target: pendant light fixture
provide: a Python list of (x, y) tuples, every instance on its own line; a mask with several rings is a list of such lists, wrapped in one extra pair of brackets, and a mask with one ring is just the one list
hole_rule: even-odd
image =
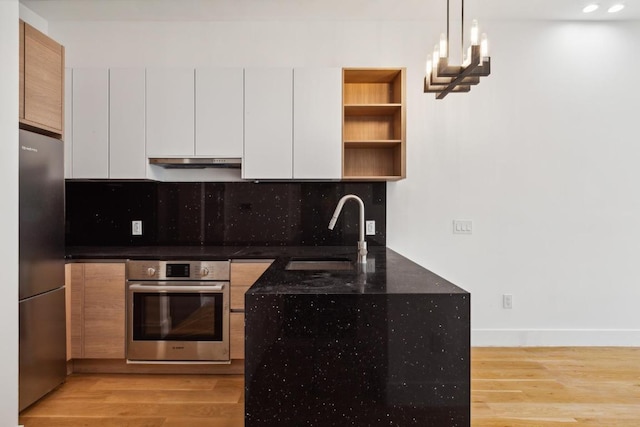
[[(434, 47), (433, 56), (426, 61), (426, 72), (424, 82), (424, 93), (436, 93), (436, 99), (442, 99), (451, 92), (469, 92), (472, 85), (476, 85), (480, 82), (480, 78), (490, 75), (490, 58), (488, 54), (488, 42), (486, 34), (479, 35), (478, 21), (473, 20), (471, 28), (470, 44), (460, 66), (449, 65), (449, 51), (450, 45), (449, 41), (450, 23), (450, 0), (447, 0), (447, 34), (441, 34), (439, 43)], [(461, 23), (461, 38), (462, 49), (464, 53), (464, 0), (462, 0)]]

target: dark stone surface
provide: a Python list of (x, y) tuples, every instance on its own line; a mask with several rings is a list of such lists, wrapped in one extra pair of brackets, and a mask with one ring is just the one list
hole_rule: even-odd
[(66, 246), (66, 258), (69, 260), (124, 260), (128, 259), (149, 260), (225, 260), (235, 257), (235, 254), (244, 249), (244, 247), (224, 246)]
[[(213, 183), (207, 182), (185, 183), (141, 181), (85, 181), (67, 180), (66, 185), (66, 241), (68, 246), (249, 246), (316, 246), (355, 245), (358, 238), (358, 206), (352, 202), (346, 204), (334, 231), (327, 230), (327, 226), (339, 199), (346, 194), (356, 194), (363, 199), (366, 209), (366, 220), (376, 220), (376, 235), (367, 237), (369, 245), (386, 246), (386, 183), (310, 182), (243, 182)], [(131, 236), (131, 223), (134, 219), (143, 221), (143, 236)]]
[[(245, 426), (265, 426), (418, 426), (449, 427), (470, 426), (470, 296), (467, 292), (390, 250), (381, 248), (371, 250), (367, 267), (348, 272), (298, 271), (283, 270), (290, 258), (282, 255), (246, 294)], [(315, 254), (333, 257), (351, 256), (342, 249)], [(307, 252), (295, 256), (310, 256)]]

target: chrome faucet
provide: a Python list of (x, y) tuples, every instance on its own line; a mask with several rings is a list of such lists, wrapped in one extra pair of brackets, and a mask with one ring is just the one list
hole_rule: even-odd
[(357, 201), (359, 205), (359, 230), (358, 253), (358, 263), (363, 264), (367, 264), (367, 244), (365, 240), (365, 223), (364, 204), (361, 198), (352, 194), (344, 196), (340, 199), (328, 226), (329, 230), (333, 230), (336, 222), (346, 201), (351, 199)]

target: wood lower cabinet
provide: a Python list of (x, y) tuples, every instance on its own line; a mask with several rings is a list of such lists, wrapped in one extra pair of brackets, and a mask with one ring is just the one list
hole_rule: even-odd
[(244, 294), (269, 267), (274, 260), (234, 260), (231, 264), (230, 298), (231, 302), (230, 306), (231, 310), (230, 319), (230, 355), (231, 359), (244, 359)]
[[(66, 265), (67, 307), (67, 341), (68, 359), (125, 359), (125, 312), (126, 308), (125, 293), (125, 263), (72, 263)], [(231, 359), (244, 359), (244, 294), (266, 270), (274, 260), (237, 260), (231, 263), (230, 300), (230, 349)]]
[(69, 346), (72, 359), (125, 359), (125, 263), (75, 263), (67, 265), (67, 283), (70, 287), (70, 311)]
[(19, 119), (21, 124), (31, 128), (41, 129), (59, 138), (63, 135), (64, 111), (64, 47), (55, 41), (31, 26), (21, 21), (20, 26), (20, 90)]
[(244, 359), (245, 355), (244, 346), (244, 312), (232, 312), (230, 315), (230, 359)]

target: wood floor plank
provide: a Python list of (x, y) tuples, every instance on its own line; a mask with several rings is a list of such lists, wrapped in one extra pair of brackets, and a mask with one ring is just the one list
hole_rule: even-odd
[(187, 414), (194, 417), (217, 417), (238, 416), (244, 413), (243, 405), (238, 403), (234, 404), (198, 403), (177, 402), (179, 403), (159, 402), (152, 403), (146, 402), (96, 402), (84, 401), (81, 406), (72, 401), (60, 401), (56, 402), (43, 402), (29, 411), (29, 416), (72, 416), (82, 417), (89, 414), (95, 417), (132, 417), (136, 416), (145, 417), (179, 417)]
[(242, 395), (241, 391), (227, 388), (216, 388), (206, 392), (199, 390), (162, 391), (154, 390), (149, 391), (139, 390), (121, 390), (116, 393), (111, 393), (104, 397), (104, 401), (108, 403), (125, 403), (134, 401), (140, 403), (171, 403), (175, 404), (184, 403), (217, 403), (236, 404), (240, 403)]
[(164, 418), (154, 417), (156, 418), (142, 418), (138, 417), (132, 418), (117, 417), (113, 418), (79, 417), (48, 417), (44, 418), (32, 417), (20, 417), (20, 423), (26, 427), (85, 427), (89, 426), (94, 427), (165, 427), (165, 422)]
[(168, 418), (162, 426), (163, 427), (239, 427), (244, 427), (244, 417), (230, 418), (190, 418), (184, 417), (182, 418)]

